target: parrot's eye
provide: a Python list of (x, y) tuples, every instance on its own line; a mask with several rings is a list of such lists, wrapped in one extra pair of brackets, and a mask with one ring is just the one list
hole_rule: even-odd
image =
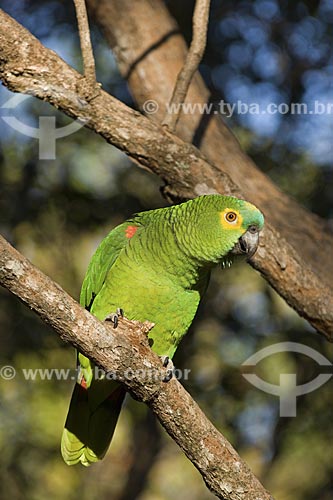
[(237, 218), (237, 214), (235, 212), (231, 211), (225, 214), (225, 220), (230, 223), (232, 223), (236, 222)]

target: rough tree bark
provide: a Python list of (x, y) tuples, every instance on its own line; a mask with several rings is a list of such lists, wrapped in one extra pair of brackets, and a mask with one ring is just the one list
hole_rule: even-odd
[[(169, 434), (177, 443), (200, 472), (209, 489), (219, 498), (226, 500), (272, 500), (271, 496), (260, 483), (230, 444), (211, 423), (178, 381), (174, 378), (168, 383), (162, 382), (163, 372), (159, 358), (150, 348), (145, 334), (154, 325), (147, 323), (131, 322), (122, 317), (116, 330), (106, 322), (101, 322), (78, 304), (59, 286), (35, 267), (0, 236), (0, 283), (17, 296), (58, 333), (63, 340), (69, 342), (106, 371), (112, 373), (115, 378), (123, 383), (135, 398), (146, 403), (153, 411)], [(145, 379), (143, 369), (149, 374)]]
[[(251, 262), (291, 306), (329, 339), (333, 339), (333, 295), (329, 285), (325, 281), (332, 273), (333, 266), (331, 266), (333, 238), (329, 235), (324, 223), (317, 217), (308, 213), (294, 202), (274, 196), (268, 199), (266, 195), (274, 188), (266, 177), (258, 173), (260, 188), (251, 173), (242, 177), (237, 185), (227, 171), (227, 165), (234, 163), (239, 169), (245, 157), (231, 145), (237, 143), (226, 136), (226, 141), (231, 147), (225, 152), (227, 160), (221, 169), (209, 161), (192, 145), (171, 134), (151, 120), (132, 110), (103, 91), (88, 103), (78, 92), (82, 87), (82, 76), (64, 62), (55, 52), (46, 48), (24, 28), (4, 12), (0, 10), (0, 77), (5, 85), (13, 91), (32, 94), (52, 104), (70, 116), (85, 120), (87, 126), (102, 136), (109, 142), (122, 150), (141, 165), (160, 176), (166, 182), (169, 191), (181, 198), (189, 198), (206, 193), (217, 192), (242, 196), (256, 203), (265, 212), (267, 221), (260, 248)], [(316, 252), (321, 258), (321, 263), (315, 258)], [(219, 137), (219, 146), (224, 147)], [(254, 190), (248, 192), (251, 184)]]

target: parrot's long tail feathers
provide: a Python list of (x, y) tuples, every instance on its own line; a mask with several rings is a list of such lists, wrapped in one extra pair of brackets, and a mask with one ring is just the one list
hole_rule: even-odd
[(107, 380), (94, 380), (88, 389), (76, 383), (73, 393), (65, 426), (62, 437), (61, 446), (61, 451), (64, 461), (69, 465), (73, 465), (81, 462), (83, 465), (88, 466), (97, 461), (103, 458), (110, 444), (126, 392), (123, 387), (115, 382)]

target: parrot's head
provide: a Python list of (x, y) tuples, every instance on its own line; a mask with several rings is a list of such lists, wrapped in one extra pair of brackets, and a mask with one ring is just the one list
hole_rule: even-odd
[(210, 261), (221, 263), (222, 267), (229, 267), (236, 256), (243, 256), (248, 259), (256, 252), (259, 242), (259, 234), (263, 227), (264, 223), (264, 219), (263, 215), (255, 206), (248, 202), (231, 196), (213, 195), (206, 195), (198, 198), (200, 207), (199, 215), (197, 221), (200, 233), (204, 236), (208, 250), (211, 254)]

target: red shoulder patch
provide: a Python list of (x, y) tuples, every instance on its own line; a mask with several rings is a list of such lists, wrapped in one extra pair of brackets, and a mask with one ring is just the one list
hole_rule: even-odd
[(87, 384), (85, 379), (84, 376), (82, 376), (80, 384), (83, 389), (87, 389)]
[(138, 228), (137, 226), (129, 226), (126, 228), (125, 235), (128, 239), (129, 239), (133, 237), (136, 232)]

